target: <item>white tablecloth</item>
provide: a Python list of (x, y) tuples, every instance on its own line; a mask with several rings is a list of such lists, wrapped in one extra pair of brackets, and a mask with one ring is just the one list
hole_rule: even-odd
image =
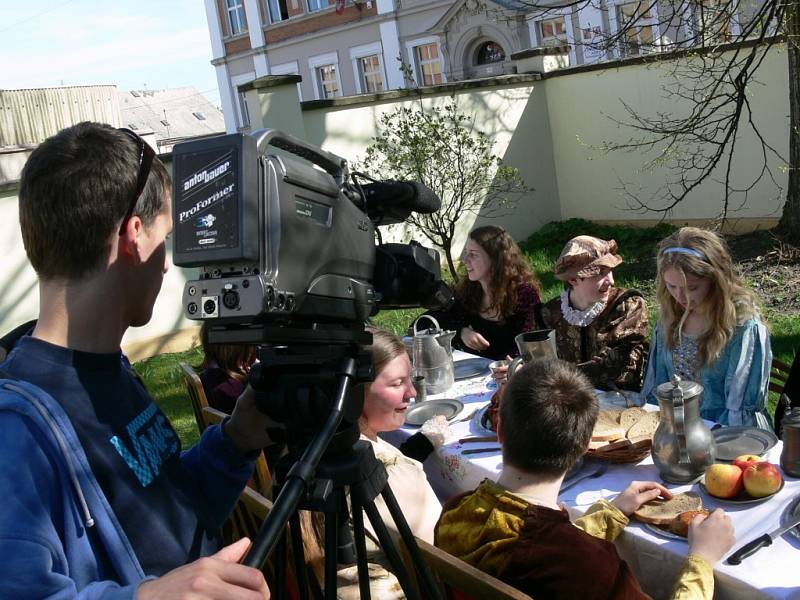
[[(719, 563), (715, 567), (715, 597), (721, 599), (791, 598), (800, 600), (800, 541), (787, 534), (735, 566)], [(620, 554), (631, 566), (644, 590), (657, 600), (668, 596), (687, 551), (687, 544), (682, 541), (666, 539), (651, 533), (634, 521), (615, 542)], [(440, 449), (425, 461), (425, 471), (432, 486), (441, 500), (476, 487), (485, 478), (496, 479), (503, 465), (499, 452), (464, 456), (461, 451), (468, 448), (496, 446), (496, 442), (461, 444), (454, 442)], [(795, 496), (800, 495), (800, 479), (787, 477), (784, 488), (772, 498), (759, 504), (735, 505), (716, 500), (700, 491), (697, 485), (668, 486), (672, 491), (680, 492), (692, 490), (700, 493), (707, 508), (722, 507), (729, 513), (734, 524), (737, 541), (732, 551), (749, 541), (778, 527), (783, 511)], [(593, 503), (602, 498), (612, 499), (633, 480), (659, 480), (657, 470), (649, 457), (636, 465), (610, 465), (603, 477), (586, 479), (562, 494), (558, 500), (565, 504), (573, 517), (583, 514)], [(489, 376), (458, 382), (450, 391), (433, 397), (457, 397), (464, 402), (464, 409), (454, 422), (488, 403), (493, 393)], [(450, 424), (456, 439), (477, 434), (471, 419)], [(415, 432), (417, 428), (406, 427), (380, 435), (397, 446)], [(782, 445), (778, 443), (766, 457), (778, 465)], [(455, 359), (468, 358), (468, 354), (456, 352)]]

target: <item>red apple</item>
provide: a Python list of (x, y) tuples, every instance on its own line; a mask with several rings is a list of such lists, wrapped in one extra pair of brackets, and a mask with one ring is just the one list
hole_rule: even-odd
[(763, 462), (763, 460), (760, 456), (751, 454), (747, 454), (736, 457), (734, 464), (739, 467), (744, 471), (751, 464), (756, 463)]
[(783, 479), (780, 470), (774, 465), (768, 462), (760, 462), (749, 466), (744, 470), (743, 477), (744, 485), (745, 489), (749, 495), (755, 498), (761, 498), (772, 494), (776, 492), (780, 489)]
[(715, 497), (724, 498), (732, 498), (738, 495), (742, 491), (743, 485), (743, 472), (741, 468), (736, 465), (717, 463), (710, 466), (705, 474), (705, 485), (708, 493)]

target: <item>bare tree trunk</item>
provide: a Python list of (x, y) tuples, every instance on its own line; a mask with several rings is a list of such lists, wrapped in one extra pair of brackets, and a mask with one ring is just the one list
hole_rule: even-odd
[(785, 30), (787, 43), (790, 117), (789, 137), (789, 170), (787, 196), (779, 226), (781, 233), (790, 241), (796, 244), (800, 244), (800, 66), (800, 0), (789, 0), (786, 7), (785, 22)]
[(458, 282), (458, 276), (456, 268), (453, 260), (451, 255), (452, 245), (452, 239), (445, 239), (442, 245), (442, 248), (444, 252), (449, 270), (452, 276), (454, 282)]

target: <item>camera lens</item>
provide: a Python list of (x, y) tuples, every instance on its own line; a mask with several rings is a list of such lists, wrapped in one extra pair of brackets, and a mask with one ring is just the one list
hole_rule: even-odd
[(285, 304), (286, 299), (284, 294), (282, 293), (278, 293), (276, 303), (276, 308), (281, 309), (283, 309)]
[(205, 301), (203, 305), (203, 309), (206, 314), (212, 314), (216, 313), (217, 308), (215, 300), (210, 299)]
[(231, 309), (235, 309), (239, 304), (239, 293), (233, 290), (229, 290), (224, 293), (222, 298), (223, 304), (226, 308)]
[(197, 313), (198, 307), (196, 303), (194, 302), (190, 302), (187, 307), (187, 310), (190, 315), (193, 315)]

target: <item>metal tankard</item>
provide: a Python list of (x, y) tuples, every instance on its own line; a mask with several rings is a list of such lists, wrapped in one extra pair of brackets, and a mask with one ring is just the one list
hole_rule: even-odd
[(519, 334), (514, 338), (520, 353), (520, 356), (514, 359), (509, 366), (507, 378), (509, 381), (518, 367), (522, 364), (536, 358), (550, 357), (557, 358), (555, 331), (552, 329), (544, 329)]

